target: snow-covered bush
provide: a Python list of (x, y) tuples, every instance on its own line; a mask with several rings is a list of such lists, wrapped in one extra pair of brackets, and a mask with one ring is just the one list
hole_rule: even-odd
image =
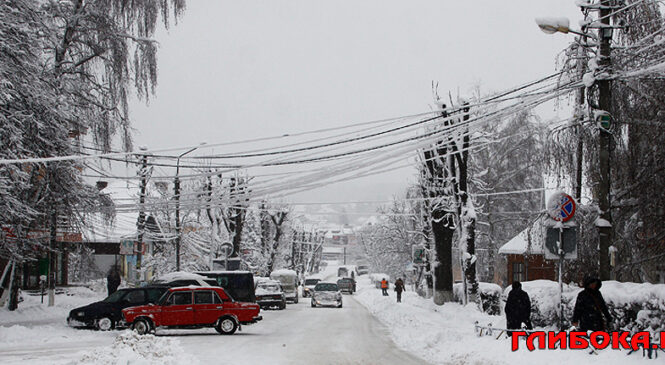
[[(613, 317), (612, 328), (627, 330), (632, 332), (643, 331), (662, 331), (665, 326), (665, 284), (633, 283), (625, 283), (614, 281), (607, 281), (602, 283), (601, 292)], [(523, 290), (527, 292), (531, 299), (531, 319), (534, 326), (539, 327), (549, 327), (558, 325), (559, 317), (558, 307), (559, 297), (559, 286), (557, 282), (545, 280), (522, 282)], [(570, 326), (574, 308), (577, 296), (582, 289), (574, 285), (564, 285), (563, 301), (564, 305), (564, 326)], [(504, 304), (511, 287), (507, 287), (502, 294)]]
[[(484, 312), (491, 315), (499, 315), (501, 312), (501, 298), (502, 290), (500, 286), (492, 283), (480, 282), (479, 285), (479, 292), (481, 308), (480, 309)], [(455, 300), (462, 304), (463, 301), (463, 283), (458, 283), (453, 285), (453, 292)]]

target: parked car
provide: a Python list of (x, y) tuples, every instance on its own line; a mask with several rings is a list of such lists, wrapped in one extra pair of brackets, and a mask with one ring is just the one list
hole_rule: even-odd
[(115, 328), (118, 323), (122, 318), (122, 309), (133, 306), (141, 305), (145, 305), (149, 303), (156, 303), (164, 293), (168, 290), (168, 286), (151, 286), (147, 287), (119, 289), (104, 300), (90, 304), (86, 306), (73, 309), (69, 314), (67, 321), (68, 325), (75, 327), (79, 327), (94, 328), (105, 331)]
[(260, 281), (257, 283), (255, 291), (257, 304), (262, 308), (278, 307), (281, 311), (286, 308), (286, 297), (279, 282), (269, 279)]
[(365, 275), (369, 273), (369, 266), (367, 265), (358, 265), (357, 268), (358, 275)]
[(255, 290), (255, 283), (253, 274), (248, 271), (202, 271), (195, 273), (206, 277), (208, 281), (213, 280), (213, 286), (216, 286), (224, 288), (227, 294), (231, 296), (235, 301), (256, 303)]
[(167, 289), (169, 290), (156, 305), (146, 305), (127, 308), (122, 311), (125, 323), (130, 326), (140, 334), (146, 334), (158, 328), (196, 328), (213, 327), (221, 334), (233, 334), (242, 325), (255, 323), (261, 320), (259, 304), (238, 302), (231, 299), (222, 287), (179, 287)]
[(303, 297), (307, 297), (311, 295), (311, 293), (318, 282), (322, 281), (321, 280), (320, 278), (306, 278), (304, 282), (303, 293)]
[(330, 282), (320, 282), (315, 285), (314, 291), (312, 295), (311, 304), (312, 307), (325, 306), (335, 306), (338, 308), (342, 308), (343, 303), (342, 300), (342, 295), (337, 284)]
[(166, 274), (154, 279), (151, 284), (163, 285), (171, 287), (181, 287), (193, 285), (194, 286), (218, 286), (215, 280), (198, 274), (180, 271)]
[(347, 292), (351, 294), (353, 294), (356, 290), (356, 283), (354, 279), (352, 278), (340, 278), (337, 282), (338, 287), (341, 292)]
[(299, 296), (298, 293), (298, 280), (297, 273), (292, 270), (283, 269), (281, 270), (277, 270), (272, 272), (270, 276), (271, 279), (277, 281), (281, 284), (283, 290), (286, 296), (287, 301), (291, 301), (294, 303), (298, 303)]

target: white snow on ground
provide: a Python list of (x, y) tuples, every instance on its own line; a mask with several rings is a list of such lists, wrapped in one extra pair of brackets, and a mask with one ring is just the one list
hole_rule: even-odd
[(491, 323), (494, 327), (505, 328), (505, 318), (498, 316), (490, 316), (480, 312), (474, 305), (463, 306), (456, 303), (449, 303), (442, 306), (435, 305), (431, 299), (425, 299), (410, 291), (403, 293), (402, 303), (396, 303), (395, 291), (391, 291), (388, 297), (382, 296), (380, 291), (370, 284), (369, 279), (365, 276), (359, 279), (357, 294), (353, 296), (389, 328), (394, 342), (401, 348), (416, 355), (433, 364), (559, 364), (563, 363), (572, 364), (601, 363), (605, 365), (612, 365), (644, 363), (649, 364), (654, 362), (642, 357), (641, 352), (627, 356), (628, 352), (608, 349), (598, 351), (599, 355), (589, 355), (587, 350), (536, 350), (530, 353), (525, 347), (525, 341), (521, 340), (520, 349), (515, 352), (511, 351), (511, 340), (507, 338), (496, 339), (496, 335), (478, 337), (473, 329), (475, 320), (484, 325)]
[(0, 326), (5, 326), (17, 324), (34, 323), (42, 323), (48, 320), (58, 319), (64, 322), (68, 315), (70, 310), (82, 306), (104, 299), (106, 296), (106, 288), (98, 285), (91, 289), (87, 287), (68, 287), (64, 289), (64, 293), (56, 295), (55, 300), (55, 305), (52, 307), (48, 307), (48, 295), (43, 296), (44, 303), (41, 303), (41, 296), (36, 296), (30, 295), (26, 292), (21, 293), (24, 300), (19, 305), (16, 311), (10, 311), (5, 307), (0, 308)]
[(177, 365), (182, 364), (195, 365), (200, 363), (194, 356), (185, 353), (181, 346), (178, 339), (171, 338), (157, 337), (153, 335), (138, 335), (135, 331), (127, 330), (117, 336), (110, 347), (103, 347), (87, 352), (77, 361), (72, 363), (81, 364), (120, 365), (128, 364), (139, 365)]

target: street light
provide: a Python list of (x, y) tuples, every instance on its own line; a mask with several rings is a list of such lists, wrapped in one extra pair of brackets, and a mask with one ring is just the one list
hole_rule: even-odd
[(175, 218), (176, 228), (176, 271), (180, 271), (180, 248), (181, 238), (180, 215), (180, 203), (179, 205), (180, 196), (179, 166), (180, 160), (182, 157), (194, 151), (207, 143), (203, 142), (198, 145), (179, 155), (177, 159), (176, 170), (176, 174), (174, 182), (174, 190), (176, 202)]
[(544, 17), (542, 18), (536, 18), (535, 20), (537, 24), (542, 31), (547, 34), (553, 34), (559, 32), (564, 34), (571, 33), (579, 35), (585, 37), (596, 39), (594, 35), (577, 31), (570, 29), (569, 24), (569, 18), (558, 18)]

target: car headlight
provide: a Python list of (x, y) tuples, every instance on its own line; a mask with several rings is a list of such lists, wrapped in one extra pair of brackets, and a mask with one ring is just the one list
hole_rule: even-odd
[(75, 314), (80, 317), (81, 317), (85, 316), (85, 312), (84, 311), (80, 311)]

